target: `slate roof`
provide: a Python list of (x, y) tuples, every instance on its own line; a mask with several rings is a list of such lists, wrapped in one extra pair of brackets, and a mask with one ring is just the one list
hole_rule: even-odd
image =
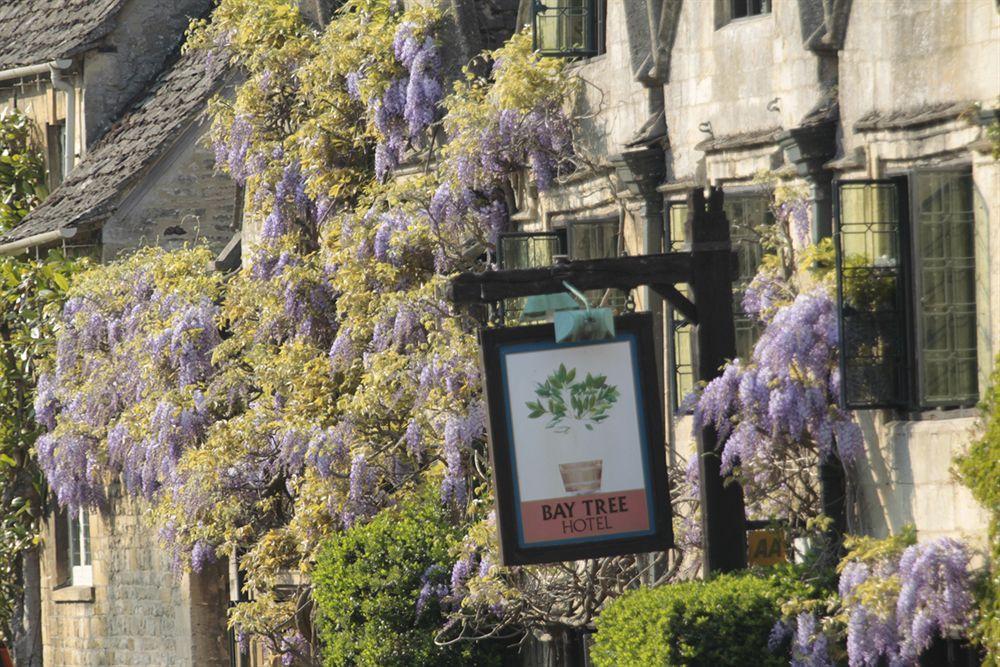
[(8, 69), (21, 66), (38, 64), (75, 55), (92, 47), (114, 27), (114, 19), (126, 0), (1, 0), (0, 5), (0, 69)]
[(184, 55), (153, 84), (146, 97), (125, 114), (76, 166), (68, 178), (15, 228), (0, 236), (0, 243), (6, 243), (47, 232), (101, 222), (111, 215), (127, 193), (146, 171), (178, 138), (185, 129), (203, 113), (206, 102), (226, 77), (222, 67), (209, 68), (203, 51)]

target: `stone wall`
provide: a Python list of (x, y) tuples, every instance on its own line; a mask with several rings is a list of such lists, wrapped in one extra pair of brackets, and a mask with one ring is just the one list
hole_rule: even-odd
[(946, 536), (964, 539), (981, 546), (985, 544), (986, 511), (975, 502), (967, 488), (956, 482), (953, 472), (953, 460), (975, 436), (978, 422), (974, 417), (909, 421), (886, 421), (882, 413), (863, 412), (858, 415), (868, 443), (865, 460), (857, 468), (857, 486), (851, 495), (857, 513), (852, 519), (852, 531), (882, 537), (898, 532), (909, 523), (915, 526), (921, 540)]
[(191, 127), (168, 151), (128, 196), (115, 214), (103, 227), (103, 251), (105, 261), (110, 260), (122, 253), (147, 244), (173, 249), (198, 241), (205, 242), (216, 251), (220, 251), (236, 232), (237, 185), (227, 175), (216, 172), (214, 156), (203, 140), (207, 125), (199, 124)]
[(119, 15), (114, 29), (98, 48), (88, 51), (84, 56), (82, 79), (84, 92), (83, 109), (85, 145), (89, 146), (104, 134), (129, 106), (142, 96), (156, 77), (162, 72), (167, 61), (176, 55), (191, 19), (205, 15), (213, 4), (211, 0), (129, 0)]
[[(773, 2), (773, 12), (759, 16), (726, 22), (721, 15), (723, 2), (683, 2), (670, 62), (670, 71), (665, 96), (670, 148), (668, 173), (677, 181), (699, 174), (699, 163), (704, 154), (694, 147), (703, 140), (797, 126), (821, 99), (825, 90), (834, 83), (830, 74), (835, 71), (822, 58), (804, 47), (801, 7), (819, 3)], [(745, 179), (766, 164), (746, 164), (750, 172), (739, 175)]]
[(853, 0), (845, 43), (839, 59), (842, 122), (845, 129), (845, 147), (848, 152), (862, 143), (851, 131), (858, 120), (872, 111), (910, 111), (942, 104), (978, 101), (995, 104), (1000, 83), (1000, 10), (994, 0), (936, 0), (932, 2), (901, 0)]
[(572, 67), (585, 83), (574, 113), (582, 117), (579, 142), (588, 158), (598, 161), (604, 161), (621, 153), (625, 145), (649, 117), (648, 94), (642, 84), (635, 80), (630, 48), (629, 13), (639, 11), (624, 2), (607, 2), (605, 53), (579, 62)]
[(72, 667), (163, 665), (222, 667), (229, 664), (225, 622), (227, 573), (223, 565), (213, 566), (200, 574), (179, 576), (172, 571), (169, 556), (156, 545), (156, 529), (141, 503), (121, 500), (110, 514), (91, 513), (91, 538), (93, 587), (60, 586), (60, 574), (56, 561), (58, 552), (63, 546), (55, 528), (56, 519), (49, 521), (42, 561), (42, 585), (44, 664)]

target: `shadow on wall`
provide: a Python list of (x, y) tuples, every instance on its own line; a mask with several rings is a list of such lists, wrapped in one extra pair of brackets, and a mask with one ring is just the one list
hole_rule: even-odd
[[(914, 523), (913, 504), (914, 487), (912, 465), (908, 447), (895, 447), (896, 438), (907, 436), (886, 423), (884, 411), (858, 411), (856, 415), (864, 436), (866, 460), (857, 465), (853, 471), (854, 487), (851, 491), (854, 508), (850, 529), (854, 533), (862, 533), (881, 538), (899, 532), (904, 526)], [(896, 426), (906, 428), (902, 423)]]

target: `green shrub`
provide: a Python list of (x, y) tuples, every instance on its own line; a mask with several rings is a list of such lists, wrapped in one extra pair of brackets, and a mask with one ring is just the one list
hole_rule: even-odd
[(359, 667), (477, 665), (499, 664), (498, 644), (487, 642), (462, 642), (446, 647), (435, 646), (434, 636), (445, 622), (440, 605), (434, 596), (418, 616), (417, 603), (423, 583), (423, 573), (436, 564), (447, 582), (451, 566), (450, 551), (461, 533), (449, 521), (436, 494), (423, 493), (392, 509), (384, 511), (369, 523), (351, 528), (324, 545), (318, 558), (313, 580), (318, 616), (318, 631), (323, 644), (324, 664), (330, 666), (350, 665)]
[(631, 592), (614, 601), (597, 619), (595, 641), (591, 654), (595, 664), (601, 667), (656, 667), (678, 665), (713, 667), (787, 665), (788, 657), (770, 654), (767, 647), (770, 631), (781, 615), (782, 602), (792, 596), (799, 586), (791, 579), (775, 576), (766, 579), (747, 574), (721, 576), (708, 582), (691, 581)]
[(991, 387), (982, 402), (985, 429), (982, 435), (972, 443), (965, 455), (958, 459), (957, 466), (962, 482), (971, 489), (973, 496), (990, 513), (989, 539), (990, 563), (988, 573), (979, 592), (979, 622), (974, 634), (986, 650), (988, 666), (1000, 665), (1000, 358), (998, 356), (991, 380)]

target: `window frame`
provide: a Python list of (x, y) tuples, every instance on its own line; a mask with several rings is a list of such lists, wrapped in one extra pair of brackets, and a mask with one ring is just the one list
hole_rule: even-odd
[[(75, 587), (84, 586), (93, 586), (93, 572), (90, 527), (90, 514), (86, 509), (81, 508), (75, 513), (66, 512), (68, 543), (68, 560), (70, 580), (70, 584)], [(79, 565), (76, 564), (77, 546), (79, 543)]]
[[(754, 13), (751, 12), (751, 7), (755, 0), (727, 0), (729, 8), (729, 20), (733, 21), (735, 20), (748, 19), (766, 15), (772, 13), (772, 0), (760, 0), (761, 11)], [(736, 9), (737, 4), (741, 4), (748, 12), (737, 16)]]
[(587, 5), (585, 9), (589, 17), (587, 25), (588, 43), (582, 48), (577, 49), (564, 47), (557, 49), (540, 49), (540, 40), (538, 19), (540, 15), (549, 10), (560, 10), (560, 6), (556, 5), (548, 6), (545, 1), (558, 3), (563, 0), (531, 0), (531, 13), (532, 49), (545, 57), (572, 58), (579, 58), (584, 59), (596, 57), (606, 53), (606, 22), (607, 0), (582, 0)]
[[(910, 370), (913, 328), (908, 320), (912, 311), (908, 291), (913, 288), (908, 278), (910, 257), (907, 248), (912, 246), (908, 237), (909, 229), (906, 222), (910, 217), (909, 208), (908, 179), (904, 176), (891, 176), (883, 178), (873, 179), (855, 178), (833, 180), (833, 216), (834, 220), (833, 237), (835, 252), (835, 269), (838, 328), (840, 351), (838, 355), (838, 367), (840, 375), (840, 404), (847, 409), (902, 409), (907, 407), (913, 388), (909, 386), (912, 375)], [(899, 290), (901, 294), (896, 296), (904, 316), (902, 336), (898, 337), (903, 348), (899, 358), (900, 368), (896, 373), (902, 376), (896, 379), (897, 391), (901, 395), (898, 400), (888, 399), (872, 400), (868, 402), (853, 402), (848, 400), (848, 385), (847, 358), (844, 352), (844, 343), (847, 339), (844, 318), (843, 242), (842, 217), (843, 207), (841, 185), (892, 186), (897, 193), (898, 223)]]
[[(72, 588), (93, 588), (93, 552), (90, 525), (94, 515), (86, 509), (80, 508), (73, 513), (67, 509), (59, 508), (50, 519), (54, 540), (54, 569), (56, 580), (55, 589)], [(77, 543), (81, 544), (79, 564), (77, 564)], [(60, 601), (84, 601), (77, 598), (68, 598)]]
[[(903, 331), (900, 339), (904, 348), (900, 357), (901, 370), (898, 382), (901, 395), (898, 400), (873, 400), (869, 402), (850, 402), (847, 395), (847, 357), (842, 351), (839, 355), (839, 371), (841, 376), (840, 403), (845, 409), (891, 409), (916, 415), (931, 411), (948, 410), (963, 414), (976, 405), (981, 397), (978, 384), (975, 399), (927, 401), (923, 399), (922, 384), (925, 378), (925, 364), (923, 358), (921, 303), (920, 250), (918, 246), (919, 205), (916, 180), (923, 174), (968, 172), (974, 197), (975, 186), (971, 172), (972, 166), (969, 162), (924, 168), (918, 167), (887, 174), (884, 178), (870, 179), (859, 178), (833, 179), (833, 236), (836, 258), (836, 267), (838, 334), (843, 346), (846, 336), (843, 309), (842, 204), (841, 185), (891, 185), (896, 188), (899, 223), (898, 233), (900, 272), (900, 303), (903, 309)], [(975, 281), (975, 232), (973, 230), (973, 272)], [(974, 305), (973, 312), (978, 317), (978, 306)], [(974, 288), (974, 304), (979, 300)], [(977, 378), (979, 373), (977, 355)]]
[(907, 233), (909, 248), (908, 304), (909, 308), (908, 338), (911, 339), (909, 365), (911, 372), (909, 409), (921, 411), (943, 409), (963, 409), (976, 407), (980, 399), (978, 352), (978, 335), (976, 335), (977, 383), (976, 397), (964, 400), (926, 400), (923, 395), (926, 366), (924, 359), (924, 319), (922, 315), (922, 264), (919, 245), (920, 241), (920, 206), (917, 180), (921, 175), (936, 174), (968, 174), (973, 202), (973, 217), (972, 252), (974, 333), (978, 331), (978, 298), (976, 291), (975, 207), (974, 202), (975, 191), (971, 163), (910, 169), (899, 176), (906, 178), (909, 186), (907, 208), (909, 215), (909, 229)]
[(773, 15), (775, 0), (762, 0), (762, 12), (754, 14), (749, 13), (739, 16), (736, 15), (736, 3), (742, 3), (746, 5), (753, 0), (714, 0), (714, 26), (716, 30), (721, 29), (730, 24), (738, 24), (751, 21)]
[[(693, 335), (693, 323), (688, 320), (668, 303), (666, 311), (668, 358), (667, 368), (669, 373), (670, 392), (670, 409), (674, 415), (691, 414), (692, 410), (681, 410), (683, 401), (678, 360), (678, 337), (686, 326), (689, 345), (688, 354), (693, 358), (695, 351), (696, 339)], [(687, 208), (687, 200), (667, 200), (664, 207), (663, 252), (684, 252), (689, 250), (690, 244), (687, 238), (673, 239), (672, 212), (676, 209)], [(694, 375), (694, 363), (686, 365), (690, 368), (684, 375), (690, 375), (692, 390), (695, 386)], [(681, 285), (675, 286), (683, 293), (688, 291), (686, 287), (682, 290)]]
[[(552, 229), (531, 231), (519, 230), (498, 233), (496, 245), (496, 263), (498, 268), (502, 270), (512, 268), (507, 266), (504, 250), (504, 241), (510, 239), (555, 238), (558, 244), (559, 252), (553, 253), (553, 257), (560, 256), (567, 256), (569, 251), (568, 233), (565, 227)], [(510, 309), (510, 304), (519, 302), (523, 305), (524, 298), (502, 300), (499, 305), (499, 315), (501, 320), (505, 320)], [(520, 268), (541, 268), (539, 267), (516, 267)]]

